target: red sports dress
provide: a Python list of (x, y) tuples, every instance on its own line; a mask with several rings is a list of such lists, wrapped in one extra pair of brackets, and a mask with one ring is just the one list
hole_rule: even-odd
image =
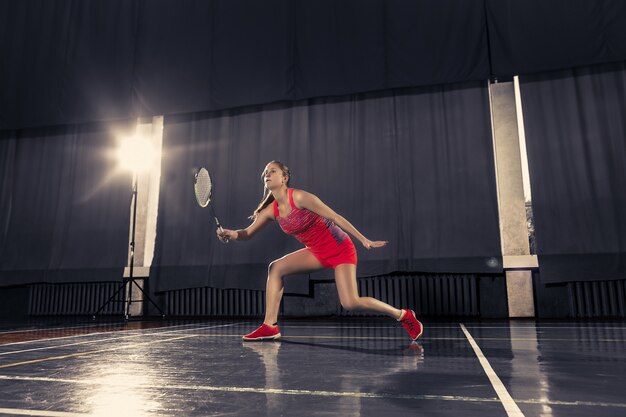
[(349, 236), (340, 228), (331, 221), (317, 214), (306, 209), (298, 209), (293, 202), (293, 189), (289, 188), (288, 193), (289, 200), (292, 211), (287, 217), (280, 217), (277, 202), (273, 203), (275, 217), (279, 225), (284, 232), (293, 236), (300, 242), (327, 268), (334, 268), (341, 264), (357, 264), (357, 256), (355, 248)]

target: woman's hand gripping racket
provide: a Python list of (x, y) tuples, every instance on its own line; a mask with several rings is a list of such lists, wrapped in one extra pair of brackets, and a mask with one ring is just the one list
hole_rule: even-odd
[[(197, 171), (195, 175), (194, 184), (194, 189), (196, 198), (199, 205), (204, 208), (210, 205), (213, 216), (220, 233), (224, 232), (215, 213), (215, 211), (211, 203), (212, 187), (212, 182), (208, 170), (203, 167)], [(228, 243), (228, 238), (220, 239), (221, 243)]]

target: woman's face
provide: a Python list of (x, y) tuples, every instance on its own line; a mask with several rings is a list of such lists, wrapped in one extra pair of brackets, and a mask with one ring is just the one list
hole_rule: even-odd
[(271, 190), (275, 188), (279, 187), (286, 183), (287, 179), (278, 165), (274, 163), (269, 163), (266, 167), (263, 173), (263, 180), (266, 188)]

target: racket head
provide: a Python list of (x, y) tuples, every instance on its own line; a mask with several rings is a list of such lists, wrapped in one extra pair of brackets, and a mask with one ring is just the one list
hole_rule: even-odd
[(202, 207), (207, 207), (210, 202), (211, 196), (212, 187), (212, 183), (210, 175), (206, 168), (202, 167), (198, 171), (195, 175), (194, 184), (194, 190), (197, 202)]

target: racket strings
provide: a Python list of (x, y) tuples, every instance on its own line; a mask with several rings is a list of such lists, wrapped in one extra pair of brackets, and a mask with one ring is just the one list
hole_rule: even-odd
[(196, 177), (196, 181), (194, 187), (197, 200), (200, 205), (204, 207), (208, 204), (210, 200), (211, 192), (212, 185), (210, 177), (207, 170), (203, 168), (198, 173)]
[[(208, 172), (205, 168), (202, 168), (196, 173), (195, 178), (194, 189), (196, 198), (198, 203), (201, 207), (207, 207), (210, 203), (212, 187), (212, 182), (210, 176)], [(215, 222), (219, 230), (223, 233), (223, 229), (220, 224), (215, 213), (213, 206), (211, 204), (211, 208)], [(220, 238), (221, 243), (228, 243), (230, 239), (226, 238)]]

